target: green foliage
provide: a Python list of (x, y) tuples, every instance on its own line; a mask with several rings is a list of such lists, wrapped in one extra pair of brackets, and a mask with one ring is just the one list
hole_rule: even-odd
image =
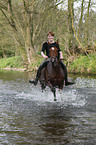
[(28, 66), (28, 69), (32, 71), (35, 70), (37, 70), (39, 66), (42, 62), (44, 59), (41, 55), (37, 55), (33, 56), (31, 65)]
[[(23, 48), (27, 49), (25, 44), (27, 44), (29, 48), (32, 43), (32, 48), (36, 48), (36, 52), (40, 51), (42, 43), (42, 42), (46, 41), (46, 33), (50, 30), (54, 31), (56, 40), (57, 39), (59, 39), (60, 46), (64, 48), (68, 49), (68, 41), (70, 37), (70, 34), (68, 30), (69, 23), (68, 22), (68, 16), (69, 10), (67, 9), (68, 1), (69, 0), (65, 1), (56, 0), (56, 1), (51, 0), (47, 1), (43, 0), (34, 1), (30, 0), (29, 1), (25, 0), (26, 1), (20, 0), (12, 0), (14, 1), (1, 0), (0, 5), (0, 10), (1, 8), (0, 15), (0, 45), (2, 45), (2, 48), (6, 48), (10, 43), (10, 49), (14, 47), (16, 52), (16, 46), (18, 50), (18, 42)], [(79, 28), (79, 32), (78, 37), (80, 42), (85, 45), (85, 27), (87, 15), (87, 12), (88, 2), (86, 6), (86, 1), (84, 1), (84, 6), (83, 8), (81, 4), (83, 0), (78, 0), (80, 1), (75, 0), (77, 1), (73, 1), (74, 5), (73, 9), (74, 13), (74, 25), (77, 33)], [(96, 29), (95, 25), (96, 21), (96, 11), (93, 11), (93, 7), (94, 5), (95, 7), (96, 3), (96, 2), (92, 3), (90, 9), (88, 31), (88, 44), (93, 44), (96, 39)], [(80, 16), (81, 11), (82, 11), (82, 15)], [(31, 43), (27, 42), (29, 41), (31, 40)], [(61, 6), (60, 8), (60, 4), (61, 2)], [(26, 30), (29, 29), (28, 31)]]
[[(20, 68), (18, 69), (22, 68), (25, 68), (26, 67), (21, 56), (12, 56), (14, 57), (4, 58), (0, 59), (0, 68)], [(44, 59), (45, 58), (41, 57), (41, 55), (35, 55), (37, 56), (33, 56), (32, 60), (32, 64), (28, 66), (28, 69), (31, 70), (36, 70)]]
[(79, 73), (85, 73), (96, 74), (96, 55), (94, 55), (90, 54), (88, 58), (88, 56), (83, 56), (81, 55), (77, 58), (71, 63), (70, 64), (69, 68), (68, 68), (70, 72)]
[[(74, 60), (72, 63), (71, 61), (68, 67), (68, 71), (74, 73), (82, 73), (89, 74), (87, 73), (92, 74), (96, 74), (96, 55), (89, 55), (89, 57), (88, 56), (84, 56), (80, 55), (79, 57), (74, 58)], [(5, 58), (1, 59), (0, 60), (0, 68), (23, 68), (25, 67), (23, 63), (22, 57), (20, 56), (14, 56), (9, 58), (3, 59)], [(35, 56), (34, 56), (32, 60), (32, 64), (28, 66), (28, 69), (32, 71), (34, 70), (38, 70), (37, 69), (41, 63), (44, 59), (44, 58), (39, 55)], [(90, 57), (90, 59), (88, 58)]]
[[(5, 0), (1, 0), (0, 3), (0, 52), (1, 56), (9, 54), (4, 52), (6, 49), (6, 52), (12, 52), (17, 55), (21, 55), (23, 57), (12, 57), (8, 59), (0, 59), (0, 68), (9, 67), (13, 68), (16, 67), (22, 67), (23, 62), (26, 66), (30, 64), (30, 69), (31, 67), (35, 68), (39, 66), (40, 64), (44, 59), (39, 55), (40, 53), (42, 43), (47, 40), (47, 36), (46, 35), (49, 30), (52, 30), (55, 34), (55, 42), (57, 38), (59, 41), (60, 47), (64, 55), (66, 49), (66, 56), (67, 54), (70, 60), (70, 55), (73, 55), (73, 52), (75, 57), (75, 46), (77, 46), (79, 50), (81, 50), (78, 54), (82, 53), (83, 54), (85, 53), (85, 49), (92, 50), (89, 52), (91, 52), (95, 53), (96, 49), (94, 45), (96, 40), (96, 11), (94, 11), (93, 6), (95, 6), (96, 2), (92, 3), (91, 2), (90, 9), (88, 9), (88, 2), (86, 6), (86, 1), (82, 0), (76, 1), (78, 0), (72, 1), (72, 16), (70, 12), (70, 7), (68, 8), (67, 9), (68, 1), (70, 5), (71, 0), (64, 1), (58, 0), (54, 1), (54, 0), (42, 0), (35, 1), (29, 0), (15, 0), (11, 1)], [(75, 61), (71, 63), (70, 68), (67, 68), (75, 72), (82, 72), (95, 73), (96, 71), (95, 64), (95, 60), (94, 55), (90, 55), (90, 59), (84, 56), (79, 56), (78, 58), (74, 59)], [(73, 41), (70, 40), (71, 32), (74, 37)], [(88, 45), (91, 45), (92, 47), (85, 46), (85, 40), (87, 41)], [(72, 44), (72, 45), (71, 49), (69, 46), (69, 39)], [(70, 19), (70, 27), (72, 28), (69, 33), (69, 21)], [(61, 7), (62, 8), (58, 7), (60, 3), (62, 4)], [(37, 53), (37, 56), (34, 56), (34, 52)], [(70, 18), (68, 21), (68, 17), (70, 17)], [(74, 29), (74, 34), (73, 31), (73, 27)], [(64, 4), (62, 3), (61, 2), (64, 2)], [(73, 21), (73, 26), (72, 24)], [(76, 43), (79, 42), (81, 43)], [(74, 49), (73, 47), (74, 44)]]
[(5, 58), (0, 59), (0, 68), (20, 68), (21, 66), (21, 69), (23, 65), (23, 61), (21, 56), (16, 56), (12, 57), (4, 59)]
[(2, 49), (0, 49), (0, 59), (2, 57), (3, 58), (5, 54), (6, 57), (15, 56), (15, 51), (8, 49), (3, 49), (3, 52)]

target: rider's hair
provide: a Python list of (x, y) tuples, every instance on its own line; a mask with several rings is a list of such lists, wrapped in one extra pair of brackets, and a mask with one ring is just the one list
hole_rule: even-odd
[(54, 33), (51, 31), (50, 30), (47, 34), (47, 37), (50, 33), (52, 37), (53, 35), (54, 37)]

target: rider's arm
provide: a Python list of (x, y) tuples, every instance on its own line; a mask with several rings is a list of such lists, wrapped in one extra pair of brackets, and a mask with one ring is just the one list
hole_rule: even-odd
[(41, 51), (41, 54), (45, 59), (49, 57), (45, 55), (43, 51)]
[(58, 51), (60, 55), (60, 59), (62, 60), (63, 59), (63, 55), (59, 46), (59, 44), (57, 44)]
[(63, 59), (63, 55), (61, 51), (59, 52), (60, 54), (60, 59)]
[(45, 43), (43, 43), (42, 47), (41, 54), (45, 59), (49, 57), (44, 54), (44, 53), (46, 49), (47, 45), (46, 47), (47, 43), (46, 41)]
[(59, 46), (59, 44), (57, 44), (57, 46), (60, 56), (61, 61), (63, 59), (63, 55), (61, 50)]

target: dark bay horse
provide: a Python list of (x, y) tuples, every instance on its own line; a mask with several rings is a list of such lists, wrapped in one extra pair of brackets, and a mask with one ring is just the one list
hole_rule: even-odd
[(54, 96), (54, 100), (56, 101), (56, 88), (62, 89), (65, 81), (65, 76), (66, 78), (64, 70), (62, 68), (60, 63), (58, 51), (57, 47), (54, 47), (54, 46), (50, 48), (50, 58), (49, 58), (50, 60), (46, 67), (42, 69), (40, 78), (39, 79), (42, 89), (43, 90), (45, 89), (46, 85), (50, 87), (52, 92), (53, 92)]

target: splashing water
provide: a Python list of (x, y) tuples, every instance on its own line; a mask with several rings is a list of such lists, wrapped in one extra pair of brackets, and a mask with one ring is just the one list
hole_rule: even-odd
[(78, 77), (75, 78), (75, 84), (71, 86), (67, 86), (63, 88), (63, 90), (56, 89), (56, 93), (57, 101), (54, 101), (54, 97), (52, 93), (48, 87), (42, 92), (39, 84), (36, 86), (29, 84), (27, 74), (17, 73), (15, 74), (11, 72), (6, 74), (1, 73), (0, 78), (0, 124), (1, 128), (0, 133), (0, 144), (53, 144), (51, 145), (60, 144), (96, 144), (96, 79), (92, 78)]

